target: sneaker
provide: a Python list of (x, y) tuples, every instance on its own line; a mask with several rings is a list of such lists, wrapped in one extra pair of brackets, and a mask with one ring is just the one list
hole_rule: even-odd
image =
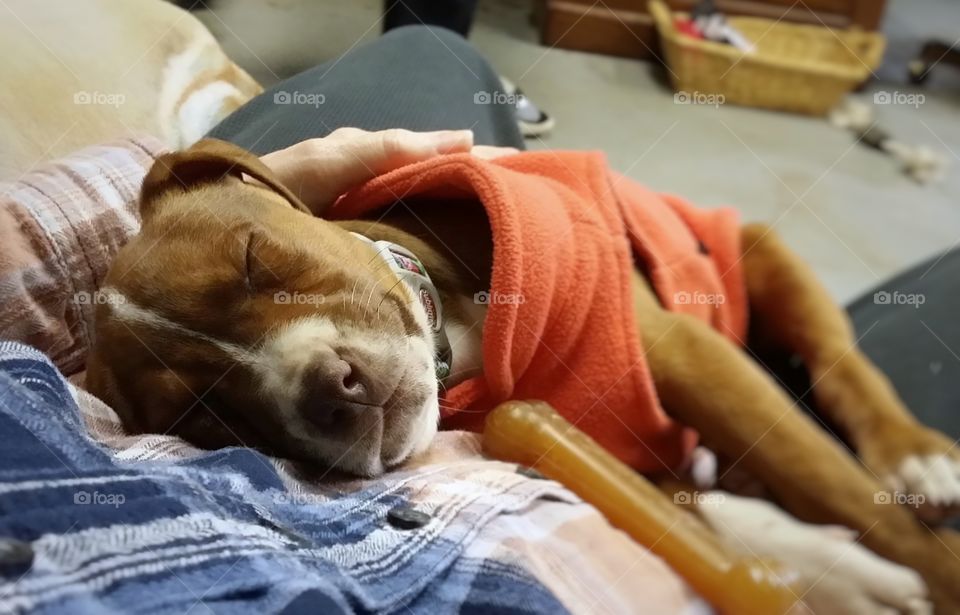
[(539, 108), (513, 83), (502, 76), (501, 81), (506, 93), (516, 97), (516, 115), (518, 126), (523, 136), (530, 138), (542, 136), (550, 132), (556, 126), (553, 118)]

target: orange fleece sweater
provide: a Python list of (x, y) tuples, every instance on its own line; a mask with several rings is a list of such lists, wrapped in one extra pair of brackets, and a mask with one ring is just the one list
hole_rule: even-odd
[(483, 329), (483, 375), (457, 385), (444, 394), (444, 427), (480, 431), (486, 411), (508, 399), (543, 399), (614, 454), (639, 471), (650, 472), (681, 465), (696, 442), (696, 434), (669, 419), (660, 404), (647, 366), (633, 311), (629, 277), (637, 259), (666, 309), (695, 315), (738, 343), (746, 331), (746, 301), (741, 269), (737, 214), (731, 209), (698, 210), (679, 198), (657, 194), (609, 170), (601, 153), (530, 152), (486, 162), (464, 154), (443, 157), (395, 170), (344, 196), (333, 209), (333, 217), (353, 217), (405, 197), (475, 197), (484, 205), (491, 224), (494, 250), (490, 302)]

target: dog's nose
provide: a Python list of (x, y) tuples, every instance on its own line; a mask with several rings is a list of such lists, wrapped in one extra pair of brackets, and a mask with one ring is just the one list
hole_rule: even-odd
[(354, 357), (330, 353), (318, 358), (305, 376), (304, 393), (301, 403), (301, 409), (308, 419), (324, 427), (336, 426), (343, 423), (350, 423), (356, 413), (381, 411), (392, 393), (390, 383), (381, 375), (365, 362)]
[(372, 372), (367, 366), (360, 362), (348, 360), (338, 356), (324, 358), (318, 363), (309, 377), (314, 380), (312, 388), (314, 393), (327, 398), (360, 404), (377, 406), (383, 403), (384, 384)]
[(318, 381), (320, 392), (331, 398), (362, 404), (373, 404), (373, 386), (371, 386), (370, 378), (365, 375), (362, 368), (338, 357), (323, 362), (318, 366), (314, 376)]

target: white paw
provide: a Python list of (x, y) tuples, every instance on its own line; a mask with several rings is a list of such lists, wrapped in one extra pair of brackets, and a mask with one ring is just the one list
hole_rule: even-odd
[(731, 546), (745, 555), (773, 558), (795, 570), (805, 588), (798, 592), (798, 596), (816, 615), (926, 615), (932, 613), (925, 585), (915, 571), (882, 559), (855, 541), (856, 533), (846, 528), (806, 524), (794, 519), (768, 502), (725, 494), (719, 505), (698, 507), (700, 514)]
[[(896, 499), (902, 503), (919, 507), (926, 505), (941, 508), (952, 508), (960, 506), (960, 460), (944, 455), (929, 455), (925, 456), (911, 455), (904, 458), (891, 476), (885, 477), (885, 481), (894, 492)], [(915, 496), (910, 499), (904, 496)]]
[(806, 526), (814, 532), (805, 536), (806, 545), (785, 549), (782, 558), (799, 562), (801, 578), (808, 580), (808, 586), (801, 598), (815, 614), (850, 615), (881, 613), (917, 615), (933, 614), (932, 606), (927, 600), (927, 593), (923, 581), (915, 571), (883, 559), (854, 541), (852, 536), (841, 538), (825, 533), (820, 533), (816, 526)]

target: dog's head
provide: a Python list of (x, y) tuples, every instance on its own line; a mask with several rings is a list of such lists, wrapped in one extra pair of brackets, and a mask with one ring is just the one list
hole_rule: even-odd
[(251, 153), (220, 141), (206, 140), (188, 150), (160, 157), (146, 177), (141, 195), (142, 231), (119, 252), (105, 280), (96, 314), (95, 344), (88, 363), (88, 389), (115, 408), (130, 431), (177, 434), (203, 448), (243, 445), (364, 475), (376, 474), (425, 448), (435, 433), (439, 416), (432, 335), (421, 304), (369, 245), (337, 225), (313, 216)]

